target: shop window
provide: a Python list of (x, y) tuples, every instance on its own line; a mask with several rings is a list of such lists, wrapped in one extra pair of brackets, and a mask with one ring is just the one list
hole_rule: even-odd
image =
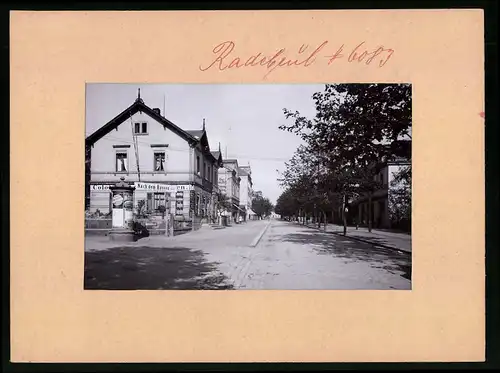
[(199, 176), (200, 170), (200, 158), (198, 155), (196, 158), (196, 172)]
[(166, 201), (165, 197), (165, 193), (154, 193), (154, 199), (153, 208), (155, 211), (160, 207), (158, 206), (162, 206), (166, 207), (165, 201)]
[(127, 172), (128, 170), (128, 159), (127, 152), (126, 152), (121, 151), (116, 153), (116, 172)]
[(156, 171), (165, 171), (165, 152), (155, 152), (154, 155), (155, 172)]

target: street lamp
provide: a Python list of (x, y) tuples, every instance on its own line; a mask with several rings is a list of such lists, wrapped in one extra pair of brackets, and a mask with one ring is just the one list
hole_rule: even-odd
[(319, 194), (319, 190), (318, 186), (319, 184), (319, 180), (317, 176), (316, 176), (313, 183), (314, 183), (314, 197), (315, 201), (314, 206), (314, 210), (316, 217), (318, 223), (320, 221), (318, 215), (317, 207), (316, 202), (317, 197), (318, 199)]

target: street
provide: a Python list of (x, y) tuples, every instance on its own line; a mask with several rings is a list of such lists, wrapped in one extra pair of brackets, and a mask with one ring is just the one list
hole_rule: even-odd
[(205, 228), (176, 237), (151, 236), (129, 244), (112, 243), (107, 237), (86, 237), (85, 268), (85, 289), (244, 289), (277, 290), (328, 289), (332, 290), (375, 289), (411, 289), (411, 254), (378, 247), (369, 243), (357, 241), (340, 235), (322, 232), (290, 222), (275, 220), (250, 221), (222, 229)]

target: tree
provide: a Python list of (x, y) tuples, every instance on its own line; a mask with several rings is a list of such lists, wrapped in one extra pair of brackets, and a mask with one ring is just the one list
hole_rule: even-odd
[(274, 206), (273, 205), (268, 198), (258, 195), (252, 199), (252, 209), (256, 214), (259, 218), (266, 217), (270, 215), (273, 210)]
[(394, 174), (394, 178), (391, 182), (389, 194), (389, 201), (388, 201), (390, 217), (392, 226), (408, 231), (412, 231), (411, 230), (412, 192), (411, 187), (412, 183), (411, 166), (407, 166), (401, 168), (398, 172)]
[(286, 219), (289, 220), (294, 217), (298, 209), (298, 205), (296, 200), (293, 195), (293, 191), (290, 189), (286, 189), (278, 198), (276, 204), (275, 209), (274, 209), (277, 214), (281, 215), (282, 219)]
[[(324, 92), (314, 93), (313, 98), (317, 112), (313, 119), (309, 119), (296, 112), (284, 108), (285, 118), (294, 120), (291, 125), (281, 125), (280, 129), (294, 133), (302, 138), (310, 155), (314, 155), (327, 186), (325, 193), (330, 193), (330, 201), (338, 202), (340, 195), (342, 204), (344, 235), (346, 231), (345, 207), (351, 197), (367, 194), (370, 208), (373, 191), (380, 187), (374, 176), (378, 173), (380, 162), (407, 150), (400, 143), (402, 139), (411, 139), (411, 86), (403, 84), (340, 84), (326, 85)], [(295, 172), (293, 168), (286, 168), (289, 173)], [(368, 225), (371, 231), (371, 212)], [(308, 170), (302, 174), (312, 173)]]
[(219, 216), (223, 211), (227, 211), (231, 210), (231, 203), (229, 197), (223, 193), (219, 191), (216, 195), (216, 201), (217, 199), (216, 208)]
[(147, 215), (146, 212), (147, 207), (146, 205), (146, 201), (143, 199), (142, 199), (137, 202), (137, 217), (142, 218), (143, 218)]

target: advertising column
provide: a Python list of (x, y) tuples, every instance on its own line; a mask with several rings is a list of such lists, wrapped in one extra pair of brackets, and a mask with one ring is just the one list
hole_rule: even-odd
[(116, 241), (134, 241), (136, 238), (133, 225), (133, 199), (134, 187), (124, 181), (125, 179), (122, 177), (120, 182), (110, 188), (112, 195), (112, 228), (109, 234), (109, 239)]

